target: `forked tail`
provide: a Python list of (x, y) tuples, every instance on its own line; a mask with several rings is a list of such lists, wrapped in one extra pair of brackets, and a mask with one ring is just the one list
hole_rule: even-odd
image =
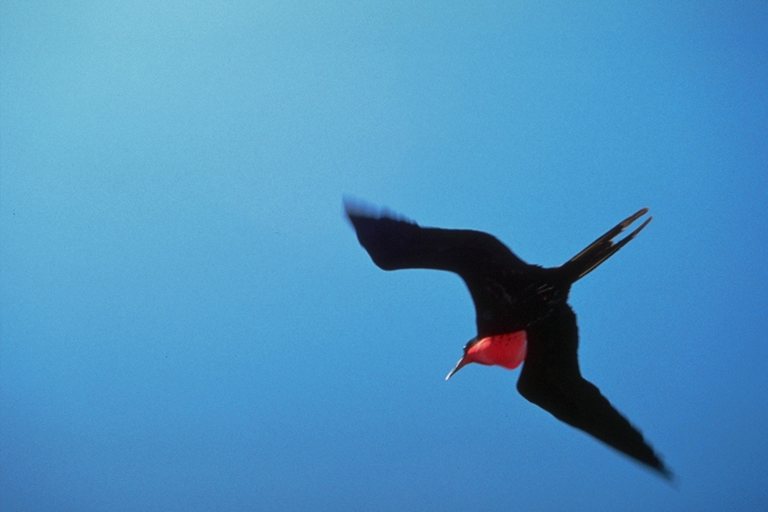
[(628, 235), (617, 242), (613, 240), (628, 227), (648, 212), (648, 208), (643, 208), (618, 224), (573, 257), (561, 267), (572, 277), (571, 282), (579, 280), (598, 266), (634, 238), (652, 219), (650, 216)]

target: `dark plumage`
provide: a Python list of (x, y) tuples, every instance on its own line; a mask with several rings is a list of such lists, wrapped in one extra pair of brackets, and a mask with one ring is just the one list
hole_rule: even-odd
[[(576, 317), (567, 301), (571, 285), (584, 276), (634, 238), (651, 221), (650, 217), (622, 240), (614, 242), (614, 238), (648, 211), (644, 208), (621, 222), (560, 267), (546, 268), (526, 263), (492, 235), (480, 231), (424, 228), (412, 222), (348, 204), (345, 209), (360, 242), (377, 265), (384, 270), (412, 268), (436, 269), (454, 272), (462, 278), (468, 288), (475, 306), (477, 334), (465, 347), (464, 357), (449, 376), (468, 362), (469, 349), (481, 339), (524, 330), (527, 338), (527, 354), (517, 385), (518, 391), (528, 400), (546, 410), (562, 421), (582, 430), (669, 478), (671, 473), (640, 433), (608, 401), (593, 384), (582, 377), (577, 360), (578, 336)], [(476, 360), (485, 364), (503, 364)]]

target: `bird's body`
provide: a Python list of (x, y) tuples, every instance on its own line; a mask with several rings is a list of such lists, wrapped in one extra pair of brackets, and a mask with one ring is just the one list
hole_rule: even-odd
[(450, 271), (459, 275), (468, 287), (475, 306), (477, 334), (465, 346), (463, 356), (446, 379), (471, 362), (489, 365), (498, 365), (511, 369), (524, 363), (517, 387), (523, 396), (565, 422), (588, 433), (668, 477), (672, 474), (639, 433), (602, 395), (598, 389), (581, 376), (577, 357), (578, 335), (575, 316), (567, 301), (571, 285), (628, 243), (649, 222), (650, 217), (622, 240), (614, 242), (614, 238), (648, 211), (643, 209), (621, 222), (560, 267), (546, 268), (526, 263), (493, 236), (479, 231), (424, 228), (412, 222), (347, 205), (347, 214), (354, 227), (360, 242), (377, 265), (384, 270), (420, 268)]

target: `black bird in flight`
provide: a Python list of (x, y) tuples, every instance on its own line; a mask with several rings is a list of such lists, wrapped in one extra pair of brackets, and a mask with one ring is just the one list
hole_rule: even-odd
[(411, 221), (375, 212), (371, 209), (348, 203), (344, 206), (359, 240), (377, 266), (385, 270), (416, 268), (451, 271), (459, 275), (468, 288), (475, 306), (477, 335), (466, 344), (463, 355), (446, 380), (468, 363), (499, 365), (511, 369), (524, 362), (516, 388), (526, 399), (544, 409), (562, 421), (587, 433), (671, 479), (672, 474), (638, 430), (616, 410), (594, 385), (582, 377), (577, 358), (578, 334), (575, 314), (567, 302), (571, 285), (594, 269), (635, 237), (651, 221), (650, 216), (628, 235), (617, 241), (613, 239), (649, 211), (644, 208), (622, 221), (561, 266), (548, 268), (526, 263), (492, 235), (480, 231), (431, 228), (424, 228)]

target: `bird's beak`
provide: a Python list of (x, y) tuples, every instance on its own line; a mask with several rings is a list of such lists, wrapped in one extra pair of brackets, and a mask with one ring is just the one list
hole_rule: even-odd
[(465, 355), (459, 360), (453, 369), (449, 372), (445, 378), (446, 382), (448, 380), (463, 367), (470, 362)]

